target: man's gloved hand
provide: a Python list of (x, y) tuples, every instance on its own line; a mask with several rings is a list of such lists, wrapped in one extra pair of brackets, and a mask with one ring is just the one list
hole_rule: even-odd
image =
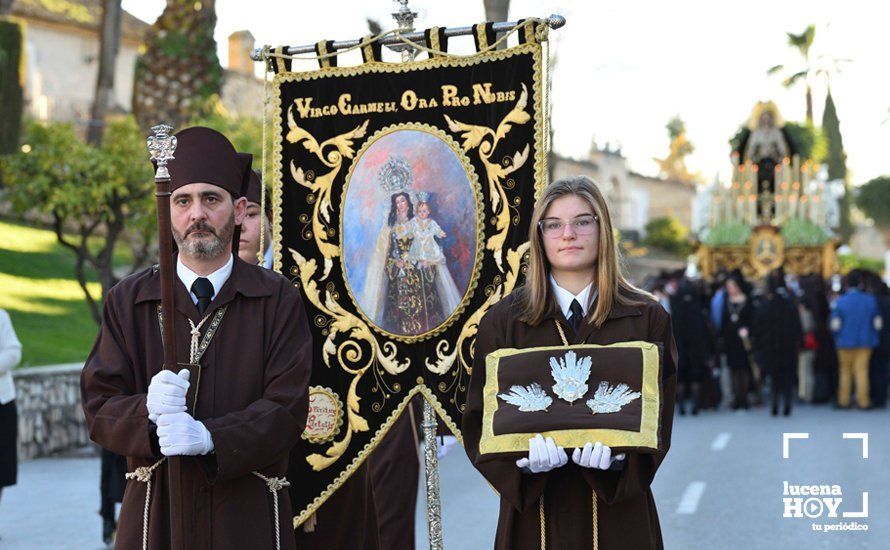
[(146, 402), (149, 420), (156, 423), (159, 415), (183, 412), (187, 411), (186, 404), (186, 396), (189, 386), (189, 373), (188, 369), (183, 369), (177, 374), (169, 370), (163, 370), (153, 376), (149, 385)]
[(583, 448), (576, 448), (573, 453), (572, 458), (573, 462), (582, 467), (605, 470), (609, 469), (614, 462), (624, 460), (626, 454), (622, 453), (612, 458), (611, 448), (599, 442), (594, 443), (587, 442)]
[(214, 447), (210, 433), (202, 423), (196, 420), (189, 414), (184, 411), (170, 414), (161, 414), (157, 421), (158, 426), (157, 433), (162, 454), (166, 456), (193, 455), (203, 455), (212, 452)]
[(516, 461), (516, 465), (520, 468), (526, 468), (533, 473), (540, 473), (547, 472), (553, 469), (564, 466), (568, 461), (568, 456), (562, 447), (557, 447), (553, 439), (549, 437), (545, 440), (540, 433), (536, 437), (529, 440), (529, 454), (528, 458), (522, 458)]

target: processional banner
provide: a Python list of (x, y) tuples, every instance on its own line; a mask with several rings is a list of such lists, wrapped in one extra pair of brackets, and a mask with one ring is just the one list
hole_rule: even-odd
[[(308, 426), (292, 455), (289, 479), (300, 481), (290, 488), (297, 528), (363, 463), (414, 395), (423, 394), (444, 422), (458, 436), (478, 323), (489, 308), (513, 289), (522, 275), (532, 206), (545, 178), (542, 49), (533, 32), (523, 32), (519, 46), (461, 57), (431, 55), (430, 59), (405, 63), (379, 63), (379, 50), (366, 49), (364, 65), (336, 68), (335, 58), (324, 57), (321, 70), (289, 73), (287, 62), (274, 56), (272, 197), (275, 269), (289, 278), (302, 292), (314, 341)], [(478, 25), (477, 46), (491, 30), (490, 25)], [(434, 44), (442, 29), (430, 29), (427, 44)]]

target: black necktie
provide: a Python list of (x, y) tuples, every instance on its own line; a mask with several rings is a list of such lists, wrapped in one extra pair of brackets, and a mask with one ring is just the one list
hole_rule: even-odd
[(213, 285), (207, 278), (199, 277), (193, 283), (191, 289), (192, 293), (198, 298), (197, 306), (200, 313), (203, 314), (211, 303), (211, 299), (214, 293)]
[(570, 310), (571, 314), (568, 318), (568, 321), (574, 331), (577, 332), (581, 324), (583, 316), (583, 311), (581, 306), (579, 302), (574, 298), (570, 306)]

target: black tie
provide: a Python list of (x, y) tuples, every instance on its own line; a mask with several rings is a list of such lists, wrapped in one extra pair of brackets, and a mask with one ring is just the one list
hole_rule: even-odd
[(579, 302), (574, 298), (570, 306), (570, 310), (571, 314), (568, 318), (568, 321), (574, 331), (577, 332), (581, 324), (583, 316), (583, 311), (581, 306)]
[(207, 278), (199, 277), (193, 283), (191, 289), (192, 293), (198, 298), (197, 306), (200, 313), (203, 314), (211, 303), (211, 299), (214, 293), (213, 285)]

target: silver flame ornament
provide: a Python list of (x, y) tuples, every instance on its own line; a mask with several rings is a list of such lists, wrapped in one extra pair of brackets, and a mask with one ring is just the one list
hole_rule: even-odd
[(552, 404), (552, 399), (542, 388), (538, 383), (533, 383), (528, 386), (514, 385), (510, 388), (509, 393), (500, 394), (497, 396), (506, 402), (517, 406), (521, 412), (525, 412), (546, 411), (548, 407)]
[(640, 392), (631, 391), (627, 384), (621, 383), (613, 387), (607, 382), (603, 381), (599, 385), (592, 399), (587, 400), (586, 404), (592, 410), (593, 414), (611, 413), (618, 412), (623, 406), (642, 396)]
[(164, 123), (151, 127), (153, 134), (147, 138), (147, 144), (151, 160), (156, 161), (157, 169), (155, 175), (155, 180), (164, 179), (169, 179), (170, 175), (167, 166), (168, 161), (175, 159), (174, 154), (177, 144), (177, 138), (171, 134), (173, 127)]
[(590, 375), (592, 361), (589, 356), (578, 360), (575, 351), (569, 350), (563, 358), (550, 357), (551, 373), (554, 381), (553, 390), (557, 396), (571, 404), (584, 396), (588, 389), (587, 381)]

